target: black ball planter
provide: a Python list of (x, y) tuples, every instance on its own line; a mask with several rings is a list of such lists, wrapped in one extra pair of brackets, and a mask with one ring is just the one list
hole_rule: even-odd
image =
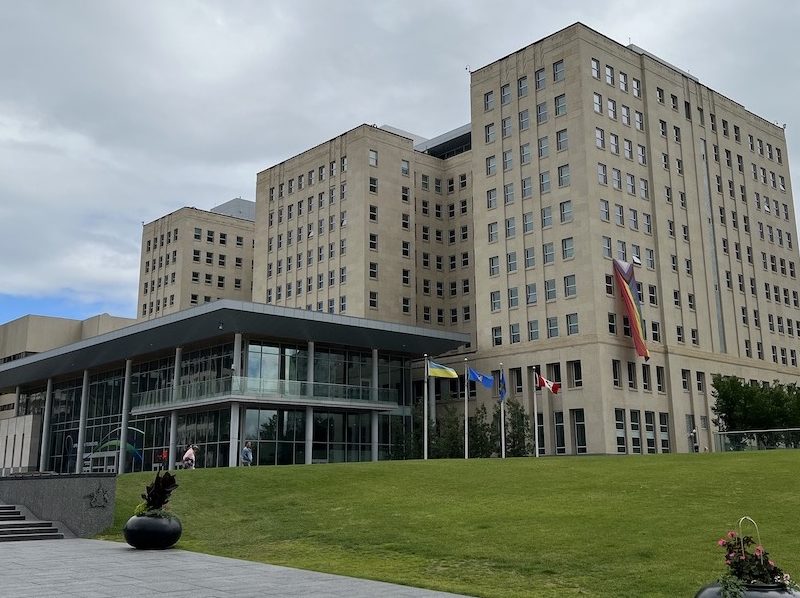
[[(800, 592), (797, 592), (782, 585), (774, 584), (763, 585), (745, 584), (742, 596), (745, 598), (791, 598), (800, 597)], [(723, 595), (720, 585), (716, 583), (703, 587), (695, 596), (695, 598), (719, 598)]]
[(127, 543), (137, 549), (165, 549), (174, 545), (179, 539), (182, 533), (181, 521), (175, 517), (170, 518), (139, 516), (132, 516), (123, 527), (123, 533)]

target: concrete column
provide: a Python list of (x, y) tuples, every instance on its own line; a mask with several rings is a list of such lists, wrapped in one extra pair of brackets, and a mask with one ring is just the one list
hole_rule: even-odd
[[(372, 377), (371, 381), (372, 391), (372, 401), (378, 401), (379, 379), (379, 366), (378, 349), (372, 348)], [(372, 410), (371, 415), (371, 461), (378, 461), (378, 412)]]
[(75, 473), (82, 473), (87, 420), (88, 408), (89, 374), (89, 369), (84, 370), (81, 397), (80, 416), (76, 458)]
[(378, 377), (378, 366), (379, 362), (377, 349), (372, 349), (372, 360), (371, 383), (372, 392), (371, 393), (371, 401), (378, 401), (378, 390), (379, 386)]
[(177, 411), (173, 410), (170, 414), (170, 423), (169, 446), (168, 469), (174, 471), (177, 458)]
[(374, 463), (378, 461), (378, 444), (379, 422), (379, 415), (377, 411), (371, 411), (371, 459)]
[(16, 386), (15, 388), (14, 409), (14, 414), (17, 415), (18, 413), (19, 404), (21, 393), (21, 386)]
[(242, 333), (235, 333), (234, 342), (233, 363), (232, 367), (234, 376), (241, 376), (242, 374), (241, 362), (242, 354)]
[(39, 461), (39, 471), (43, 472), (47, 471), (47, 466), (49, 455), (50, 433), (50, 425), (52, 410), (52, 401), (53, 387), (52, 378), (48, 378), (47, 383), (43, 421), (42, 432), (41, 449)]
[(314, 397), (314, 367), (315, 345), (314, 341), (308, 341), (308, 348), (307, 350), (308, 354), (307, 377), (306, 396), (310, 397)]
[(172, 388), (172, 397), (171, 397), (173, 405), (176, 404), (179, 398), (179, 389), (180, 375), (182, 352), (182, 347), (176, 347), (176, 350), (174, 364)]
[(122, 416), (120, 434), (120, 442), (118, 462), (118, 475), (125, 473), (125, 468), (127, 457), (127, 443), (130, 407), (130, 388), (131, 378), (132, 360), (128, 359), (125, 363), (125, 368), (123, 392), (122, 403)]
[(241, 413), (240, 404), (236, 402), (231, 403), (230, 428), (229, 461), (229, 467), (234, 467), (238, 466), (239, 448), (240, 412)]
[(313, 424), (314, 412), (313, 407), (309, 405), (310, 406), (306, 406), (305, 419), (305, 464), (309, 465), (312, 464), (313, 442)]

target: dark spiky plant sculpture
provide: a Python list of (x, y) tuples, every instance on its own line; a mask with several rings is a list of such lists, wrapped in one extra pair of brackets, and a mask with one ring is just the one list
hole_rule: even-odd
[(135, 515), (155, 517), (172, 517), (173, 515), (166, 510), (171, 494), (178, 486), (176, 482), (175, 476), (167, 472), (162, 476), (158, 471), (153, 483), (146, 487), (146, 492), (140, 496), (145, 500), (138, 505), (135, 511)]

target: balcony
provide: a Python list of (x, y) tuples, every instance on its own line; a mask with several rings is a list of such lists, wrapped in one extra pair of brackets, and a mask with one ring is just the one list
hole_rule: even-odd
[(311, 406), (388, 411), (398, 407), (398, 392), (393, 389), (375, 389), (363, 386), (320, 383), (311, 383), (303, 381), (277, 380), (234, 376), (179, 385), (176, 390), (171, 387), (134, 394), (131, 398), (132, 416), (236, 401), (284, 406)]

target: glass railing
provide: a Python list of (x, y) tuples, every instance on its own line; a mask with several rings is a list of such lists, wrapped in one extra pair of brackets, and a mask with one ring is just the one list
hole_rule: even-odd
[(376, 402), (398, 404), (398, 392), (393, 389), (377, 389), (361, 386), (323, 383), (311, 383), (303, 381), (274, 380), (233, 376), (225, 378), (195, 382), (178, 386), (176, 389), (167, 388), (134, 394), (131, 401), (133, 409), (148, 409), (178, 405), (184, 405), (232, 395), (273, 399), (278, 402), (285, 399), (314, 402), (327, 401), (339, 401), (343, 403), (362, 402)]
[(752, 451), (757, 450), (794, 449), (800, 448), (800, 428), (788, 428), (786, 429), (758, 430), (719, 432), (715, 433), (716, 447), (717, 451)]

